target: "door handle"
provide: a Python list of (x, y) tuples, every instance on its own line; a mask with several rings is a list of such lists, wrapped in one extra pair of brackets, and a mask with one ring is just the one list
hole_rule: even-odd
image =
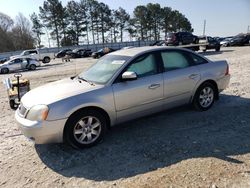
[(159, 85), (161, 84), (152, 84), (147, 88), (151, 89), (155, 89), (161, 86)]
[(196, 74), (192, 74), (188, 77), (191, 79), (194, 79), (198, 77), (200, 75)]

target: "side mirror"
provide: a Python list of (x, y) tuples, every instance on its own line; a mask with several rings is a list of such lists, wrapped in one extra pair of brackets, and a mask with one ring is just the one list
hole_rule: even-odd
[(127, 71), (129, 72), (124, 72), (122, 75), (122, 80), (127, 81), (132, 80), (136, 80), (137, 78), (137, 76), (135, 72), (133, 72)]

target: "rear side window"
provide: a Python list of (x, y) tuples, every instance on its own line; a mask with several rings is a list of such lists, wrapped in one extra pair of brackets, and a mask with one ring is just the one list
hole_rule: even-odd
[(204, 59), (192, 53), (190, 53), (190, 56), (193, 61), (194, 65), (204, 64), (208, 62)]
[(182, 53), (174, 51), (171, 51), (167, 52), (161, 52), (161, 56), (163, 61), (165, 71), (169, 71), (179, 69), (185, 68), (190, 66), (188, 60)]

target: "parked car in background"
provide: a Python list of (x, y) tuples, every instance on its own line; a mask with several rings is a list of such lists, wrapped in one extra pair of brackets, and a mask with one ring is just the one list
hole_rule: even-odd
[(87, 57), (91, 56), (92, 52), (90, 49), (75, 49), (72, 51), (70, 51), (66, 53), (70, 58), (78, 58)]
[(127, 121), (181, 105), (192, 104), (197, 110), (204, 111), (212, 107), (215, 100), (219, 98), (219, 93), (227, 87), (230, 79), (228, 63), (224, 60), (213, 62), (204, 57), (186, 49), (174, 47), (141, 47), (115, 51), (106, 55), (87, 70), (76, 76), (38, 87), (25, 94), (22, 98), (19, 108), (15, 113), (15, 117), (23, 134), (38, 144), (57, 142), (65, 142), (76, 148), (90, 147), (98, 143), (103, 137), (107, 128), (123, 122)]
[(14, 58), (9, 60), (3, 64), (0, 65), (0, 72), (3, 74), (10, 73), (8, 72), (15, 71), (28, 69), (30, 70), (34, 70), (38, 67), (41, 66), (40, 62), (35, 59), (27, 58)]
[(1, 57), (3, 58), (0, 58), (0, 64), (2, 64), (8, 60), (10, 58), (5, 57)]
[(116, 51), (113, 49), (108, 47), (104, 47), (106, 48), (103, 48), (97, 51), (98, 52), (93, 52), (91, 56), (94, 58), (99, 58), (111, 52)]
[(205, 45), (200, 45), (200, 51), (201, 49), (204, 53), (207, 50), (211, 49), (215, 49), (215, 51), (220, 51), (220, 45), (219, 41), (218, 41), (214, 38), (210, 36), (200, 36), (199, 39), (199, 44), (207, 44)]
[(228, 46), (243, 46), (247, 44), (249, 44), (250, 39), (250, 35), (239, 35), (234, 37), (229, 41)]
[(156, 41), (150, 44), (150, 46), (165, 46), (166, 44), (165, 45), (165, 40), (160, 40)]
[(193, 33), (187, 32), (180, 32), (172, 33), (174, 32), (169, 32), (168, 34), (167, 32), (166, 41), (166, 45), (173, 45), (177, 46), (178, 45), (184, 45), (193, 43), (194, 44), (198, 44), (199, 42), (199, 40), (198, 36), (191, 34)]
[(232, 40), (232, 37), (228, 37), (230, 38), (226, 38), (220, 42), (220, 45), (223, 46), (229, 46), (230, 40)]
[(61, 58), (65, 56), (66, 54), (67, 53), (73, 51), (70, 49), (65, 49), (63, 50), (62, 50), (55, 54), (56, 59), (57, 58)]
[(42, 61), (44, 63), (48, 63), (53, 59), (55, 58), (55, 54), (53, 53), (44, 53), (39, 50), (35, 49), (31, 49), (33, 50), (27, 50), (23, 51), (20, 55), (12, 56), (11, 55), (10, 59), (19, 58), (28, 58), (35, 59), (39, 61)]

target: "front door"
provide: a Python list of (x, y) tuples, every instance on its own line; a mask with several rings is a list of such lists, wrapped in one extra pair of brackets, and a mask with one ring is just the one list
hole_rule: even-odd
[(15, 59), (11, 61), (8, 68), (10, 69), (8, 70), (14, 71), (22, 69), (21, 68), (22, 59)]
[(116, 111), (117, 111), (117, 118), (118, 122), (124, 121), (145, 115), (151, 113), (162, 110), (163, 88), (163, 77), (162, 73), (159, 73), (159, 70), (155, 55), (150, 53), (139, 57), (130, 64), (123, 72), (130, 71), (137, 73), (137, 79), (130, 81), (124, 81), (120, 80), (112, 85), (114, 95)]

